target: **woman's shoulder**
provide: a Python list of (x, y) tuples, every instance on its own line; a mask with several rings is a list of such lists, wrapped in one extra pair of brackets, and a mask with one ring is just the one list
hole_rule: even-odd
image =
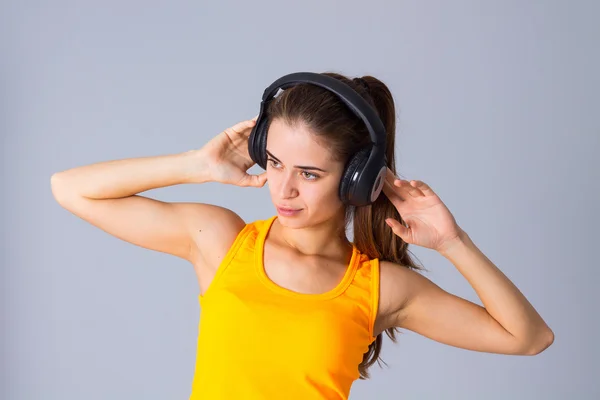
[[(379, 279), (380, 285), (379, 289), (380, 295), (380, 313), (390, 318), (401, 310), (406, 304), (410, 295), (410, 287), (414, 282), (418, 275), (421, 276), (418, 272), (410, 268), (391, 261), (379, 260)], [(392, 326), (386, 326), (387, 329)]]
[(202, 260), (204, 264), (209, 266), (218, 265), (224, 253), (226, 253), (240, 233), (248, 226), (248, 223), (234, 211), (224, 207), (216, 206), (211, 209), (212, 216), (209, 220), (205, 220), (203, 224), (196, 227), (194, 234), (194, 242), (196, 249), (196, 257)]
[(201, 257), (202, 261), (212, 267), (217, 268), (220, 264), (225, 254), (226, 255), (237, 240), (241, 240), (243, 236), (252, 235), (257, 237), (260, 232), (267, 227), (274, 217), (254, 219), (248, 222), (243, 219), (235, 212), (229, 209), (223, 207), (219, 207), (214, 211), (219, 215), (212, 220), (217, 222), (198, 230), (196, 237), (197, 246), (202, 246)]

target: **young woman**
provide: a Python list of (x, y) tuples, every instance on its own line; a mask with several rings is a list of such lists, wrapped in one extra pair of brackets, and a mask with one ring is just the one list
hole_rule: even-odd
[[(375, 109), (385, 126), (387, 173), (382, 194), (369, 206), (346, 206), (338, 196), (342, 174), (352, 156), (369, 145), (370, 137), (364, 123), (333, 93), (316, 85), (300, 84), (283, 91), (265, 110), (269, 121), (266, 148), (268, 163), (263, 174), (250, 175), (246, 172), (254, 163), (248, 152), (248, 140), (256, 119), (240, 122), (217, 135), (202, 148), (179, 154), (103, 162), (56, 173), (52, 178), (52, 190), (58, 202), (74, 214), (109, 233), (133, 244), (181, 257), (192, 264), (199, 280), (201, 309), (197, 361), (190, 399), (347, 399), (353, 381), (370, 377), (366, 370), (380, 357), (383, 331), (394, 341), (397, 328), (410, 330), (442, 343), (475, 351), (520, 355), (536, 355), (553, 343), (553, 332), (519, 290), (476, 246), (431, 187), (422, 181), (397, 179), (395, 164), (395, 106), (388, 87), (373, 76), (351, 79), (336, 73), (323, 73), (350, 86)], [(201, 183), (209, 181), (248, 187), (268, 186), (277, 215), (248, 223), (231, 210), (215, 205), (196, 203), (166, 203), (138, 195), (146, 190), (184, 183)], [(448, 293), (420, 274), (408, 251), (409, 244), (436, 250), (450, 261), (473, 287), (485, 307)], [(347, 239), (346, 229), (352, 225), (354, 240)]]

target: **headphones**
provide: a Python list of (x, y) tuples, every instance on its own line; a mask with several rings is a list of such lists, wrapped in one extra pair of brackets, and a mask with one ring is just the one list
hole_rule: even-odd
[(283, 90), (301, 83), (310, 83), (324, 88), (334, 93), (359, 117), (363, 120), (368, 129), (372, 144), (360, 150), (350, 158), (344, 169), (339, 188), (339, 197), (345, 205), (362, 206), (371, 204), (378, 198), (382, 190), (387, 171), (385, 151), (386, 141), (386, 134), (384, 124), (370, 104), (348, 85), (335, 78), (317, 73), (307, 72), (298, 72), (286, 75), (278, 79), (265, 89), (263, 94), (258, 117), (250, 135), (248, 143), (249, 154), (253, 161), (265, 170), (267, 159), (266, 152), (268, 119), (265, 115), (265, 111), (279, 89)]

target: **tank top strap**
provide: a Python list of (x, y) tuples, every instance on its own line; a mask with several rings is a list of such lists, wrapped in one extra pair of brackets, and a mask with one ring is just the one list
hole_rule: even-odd
[(260, 219), (246, 224), (237, 235), (217, 269), (209, 286), (204, 294), (199, 294), (198, 298), (201, 304), (208, 294), (216, 289), (213, 288), (217, 286), (222, 277), (232, 263), (233, 259), (240, 259), (248, 261), (252, 260), (255, 241), (259, 231), (262, 227)]
[(371, 342), (376, 339), (373, 335), (375, 322), (378, 311), (380, 298), (380, 260), (377, 258), (369, 258), (365, 253), (360, 253), (358, 263), (357, 273), (355, 275), (351, 289), (348, 294), (352, 301), (363, 306), (369, 317), (369, 334)]

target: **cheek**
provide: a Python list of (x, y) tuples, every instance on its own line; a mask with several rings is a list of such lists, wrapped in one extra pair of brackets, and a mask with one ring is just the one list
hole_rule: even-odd
[(315, 205), (324, 206), (330, 205), (335, 207), (339, 201), (340, 202), (338, 194), (338, 186), (332, 185), (324, 185), (306, 185), (303, 189), (301, 193), (302, 196), (305, 201)]

